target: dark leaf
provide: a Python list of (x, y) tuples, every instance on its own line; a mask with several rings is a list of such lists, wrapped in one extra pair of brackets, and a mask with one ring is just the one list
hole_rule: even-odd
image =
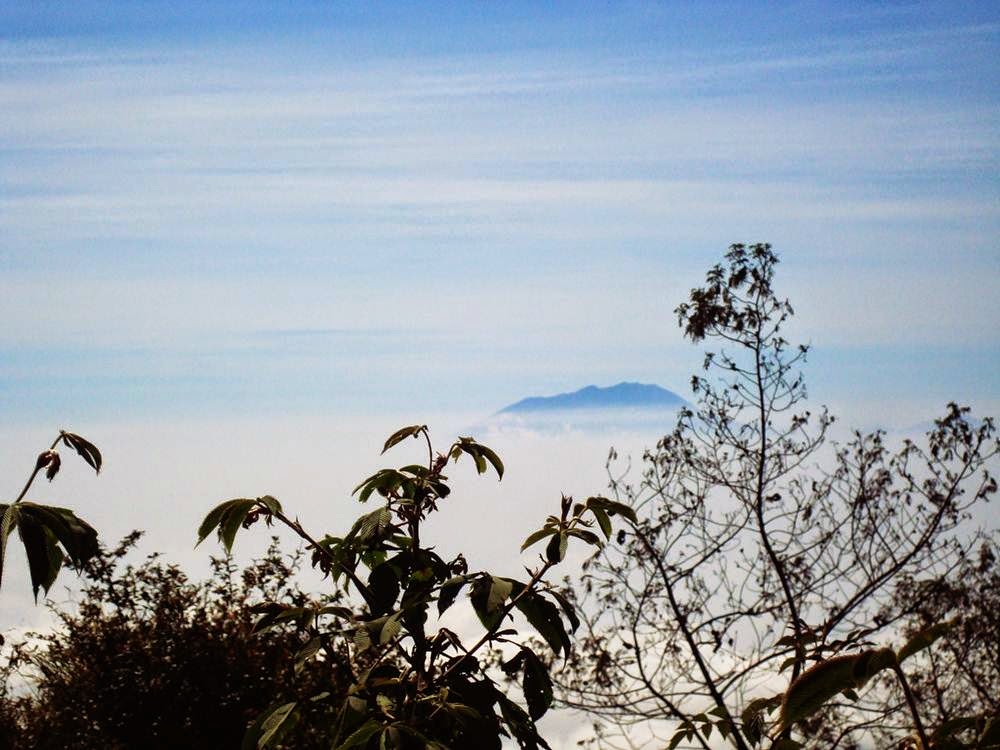
[(278, 706), (262, 714), (249, 728), (244, 736), (241, 750), (260, 750), (277, 745), (281, 740), (297, 723), (299, 719), (295, 702), (289, 702)]
[(102, 465), (102, 457), (100, 452), (97, 447), (81, 436), (70, 432), (60, 431), (61, 438), (66, 445), (73, 448), (98, 474)]
[(955, 624), (951, 621), (947, 621), (934, 624), (920, 631), (911, 637), (899, 651), (896, 659), (900, 662), (931, 646), (934, 642), (947, 633)]
[(555, 528), (544, 528), (530, 534), (521, 545), (521, 550), (522, 552), (539, 541), (557, 532)]
[(551, 679), (547, 668), (535, 654), (528, 649), (523, 649), (524, 657), (523, 688), (529, 714), (532, 720), (536, 721), (547, 712), (553, 701), (553, 691)]
[(382, 452), (383, 454), (397, 444), (409, 437), (418, 437), (421, 432), (426, 432), (427, 425), (414, 425), (401, 428), (392, 434), (385, 442)]

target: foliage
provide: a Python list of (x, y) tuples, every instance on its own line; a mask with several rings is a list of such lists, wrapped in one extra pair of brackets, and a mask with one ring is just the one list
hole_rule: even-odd
[[(239, 572), (230, 559), (213, 559), (213, 577), (194, 584), (178, 568), (153, 555), (137, 566), (125, 565), (124, 558), (140, 536), (136, 531), (113, 550), (100, 549), (81, 570), (86, 584), (76, 610), (55, 609), (60, 628), (13, 643), (10, 657), (0, 672), (0, 747), (18, 750), (238, 747), (251, 719), (275, 701), (297, 700), (323, 688), (344, 694), (350, 672), (345, 650), (330, 652), (326, 661), (314, 660), (296, 669), (291, 658), (298, 643), (309, 639), (309, 622), (289, 621), (255, 633), (255, 607), (265, 600), (284, 607), (303, 607), (308, 597), (293, 584), (301, 556), (284, 557), (274, 540), (263, 557)], [(324, 738), (309, 730), (310, 721), (290, 736), (297, 748), (328, 748)], [(322, 705), (304, 708), (322, 719)]]
[[(777, 258), (768, 245), (735, 245), (676, 311), (684, 334), (693, 341), (714, 340), (725, 349), (705, 355), (704, 374), (692, 378), (697, 407), (682, 411), (676, 429), (646, 454), (641, 482), (612, 475), (613, 497), (633, 508), (638, 518), (589, 563), (579, 591), (566, 590), (582, 608), (585, 633), (572, 659), (556, 676), (563, 700), (598, 715), (596, 744), (610, 743), (614, 734), (636, 739), (638, 724), (669, 747), (710, 747), (719, 736), (736, 748), (852, 747), (879, 730), (897, 742), (910, 731), (923, 746), (975, 741), (997, 709), (987, 700), (966, 701), (957, 714), (926, 709), (930, 694), (911, 690), (901, 664), (909, 651), (938, 654), (937, 638), (948, 641), (945, 606), (927, 610), (921, 636), (912, 626), (922, 592), (945, 590), (954, 573), (968, 566), (984, 536), (968, 530), (968, 509), (994, 495), (997, 486), (987, 467), (999, 451), (992, 420), (972, 421), (966, 408), (951, 404), (920, 446), (908, 440), (893, 452), (882, 432), (856, 433), (843, 445), (826, 439), (834, 418), (807, 410), (804, 380), (798, 369), (809, 348), (792, 346), (782, 335), (793, 308), (772, 289)], [(898, 654), (893, 646), (903, 630), (916, 638)], [(990, 626), (965, 620), (965, 626), (996, 632), (996, 610)], [(994, 671), (983, 686), (987, 693), (999, 693)], [(953, 658), (950, 675), (930, 679), (952, 680), (962, 668)], [(967, 642), (976, 653), (987, 642), (976, 636)], [(938, 723), (923, 727), (922, 713)]]
[[(296, 662), (304, 664), (329, 650), (349, 644), (354, 669), (347, 695), (326, 689), (306, 700), (280, 701), (257, 719), (244, 740), (244, 749), (274, 746), (286, 740), (291, 729), (309, 718), (303, 715), (309, 704), (327, 706), (336, 719), (325, 726), (332, 748), (452, 748), (500, 748), (502, 737), (511, 737), (523, 748), (549, 747), (534, 724), (553, 703), (552, 685), (546, 660), (532, 647), (524, 644), (511, 624), (515, 611), (530, 625), (556, 657), (570, 653), (570, 634), (578, 624), (575, 610), (563, 596), (544, 583), (547, 572), (565, 558), (570, 538), (597, 546), (603, 542), (591, 528), (596, 523), (606, 540), (611, 534), (610, 517), (619, 514), (636, 520), (630, 508), (604, 498), (591, 498), (582, 504), (563, 497), (559, 515), (550, 516), (542, 529), (527, 538), (524, 548), (547, 539), (543, 554), (525, 581), (484, 572), (470, 572), (464, 554), (446, 562), (421, 535), (423, 522), (444, 503), (453, 502), (444, 472), (450, 461), (470, 457), (480, 475), (492, 468), (500, 478), (505, 467), (493, 450), (462, 436), (443, 453), (435, 453), (426, 426), (416, 425), (399, 430), (387, 439), (382, 453), (408, 438), (422, 439), (427, 445), (428, 463), (379, 470), (354, 489), (361, 503), (379, 499), (379, 507), (360, 516), (345, 536), (313, 537), (270, 496), (226, 501), (210, 511), (199, 531), (199, 542), (215, 532), (228, 550), (238, 530), (261, 520), (285, 524), (310, 545), (313, 564), (364, 600), (355, 606), (326, 606), (313, 611), (318, 624), (316, 635), (297, 652)], [(456, 631), (430, 622), (450, 609), (464, 590), (481, 625), (481, 636), (468, 646)], [(507, 676), (519, 675), (523, 702), (511, 699), (491, 676), (485, 656), (492, 647), (507, 648), (509, 655), (501, 665)], [(264, 614), (264, 619), (298, 616), (300, 609), (275, 607)]]
[(10, 536), (16, 528), (25, 551), (29, 566), (29, 574), (36, 601), (40, 587), (48, 592), (66, 559), (75, 565), (81, 565), (97, 553), (97, 531), (67, 508), (35, 504), (24, 499), (42, 469), (50, 483), (61, 469), (61, 457), (56, 447), (61, 443), (74, 450), (99, 474), (103, 458), (98, 448), (81, 436), (70, 432), (62, 431), (49, 448), (38, 456), (35, 466), (21, 492), (12, 503), (0, 503), (0, 583), (3, 576), (7, 545)]

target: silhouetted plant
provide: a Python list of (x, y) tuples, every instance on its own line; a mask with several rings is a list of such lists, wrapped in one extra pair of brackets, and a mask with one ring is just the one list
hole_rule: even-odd
[(36, 601), (40, 588), (47, 593), (57, 576), (66, 558), (78, 566), (90, 559), (97, 552), (97, 531), (67, 508), (36, 504), (25, 499), (38, 475), (44, 470), (47, 480), (52, 481), (61, 468), (61, 457), (57, 449), (60, 443), (74, 450), (99, 474), (103, 458), (98, 448), (81, 436), (70, 432), (61, 431), (50, 447), (39, 455), (27, 481), (14, 501), (8, 504), (0, 503), (0, 583), (4, 573), (7, 543), (16, 528), (26, 554), (31, 582)]
[[(102, 549), (81, 568), (85, 583), (79, 604), (73, 609), (55, 608), (59, 623), (53, 630), (16, 641), (0, 674), (0, 746), (12, 750), (112, 750), (238, 747), (251, 720), (274, 701), (304, 699), (322, 689), (345, 695), (351, 673), (346, 648), (328, 650), (326, 659), (296, 665), (291, 657), (308, 636), (302, 623), (291, 620), (258, 633), (254, 628), (256, 605), (303, 607), (309, 599), (294, 583), (302, 555), (282, 556), (275, 539), (261, 558), (239, 571), (230, 558), (212, 559), (213, 575), (209, 580), (194, 584), (177, 566), (166, 564), (155, 554), (136, 567), (125, 561), (140, 535), (135, 531), (112, 551)], [(288, 736), (296, 748), (329, 748), (329, 741), (310, 728), (321, 721), (327, 706), (303, 700), (301, 709), (310, 720)], [(333, 607), (335, 597), (321, 603)]]
[[(529, 536), (522, 549), (546, 540), (545, 551), (525, 581), (484, 572), (470, 572), (464, 554), (444, 561), (421, 534), (424, 520), (452, 500), (444, 471), (449, 462), (467, 456), (481, 475), (491, 467), (502, 478), (504, 465), (493, 451), (468, 437), (459, 438), (443, 453), (435, 453), (425, 425), (402, 428), (387, 439), (382, 453), (411, 436), (426, 441), (428, 463), (383, 469), (363, 481), (355, 490), (361, 503), (379, 497), (381, 506), (361, 516), (345, 536), (312, 536), (270, 496), (226, 501), (211, 511), (199, 529), (199, 541), (216, 532), (228, 550), (240, 528), (262, 520), (284, 524), (309, 544), (314, 565), (356, 591), (363, 601), (353, 606), (273, 607), (263, 610), (262, 625), (308, 616), (315, 635), (295, 655), (299, 664), (350, 644), (355, 670), (346, 695), (326, 689), (306, 700), (281, 701), (259, 717), (246, 736), (243, 748), (262, 748), (279, 744), (300, 721), (311, 721), (303, 712), (312, 705), (328, 706), (335, 719), (322, 725), (332, 748), (428, 748), (433, 749), (500, 748), (502, 736), (512, 737), (522, 748), (549, 747), (534, 724), (552, 705), (552, 686), (546, 661), (531, 647), (523, 644), (510, 624), (516, 611), (531, 625), (554, 656), (568, 655), (577, 618), (571, 603), (545, 583), (546, 573), (564, 559), (570, 538), (599, 547), (602, 538), (589, 528), (596, 524), (606, 539), (612, 534), (610, 517), (619, 513), (634, 519), (632, 509), (601, 497), (577, 504), (564, 496), (558, 515), (549, 516), (543, 528)], [(464, 588), (483, 632), (468, 645), (455, 630), (429, 624), (455, 603)], [(501, 668), (509, 675), (520, 675), (523, 703), (508, 696), (490, 673), (486, 653), (497, 645), (510, 650)]]
[[(576, 596), (585, 624), (579, 647), (557, 678), (564, 702), (597, 715), (595, 743), (612, 746), (615, 737), (640, 743), (639, 724), (655, 746), (710, 748), (719, 740), (738, 748), (853, 747), (879, 727), (897, 727), (895, 741), (911, 732), (919, 746), (956, 747), (979, 741), (996, 711), (995, 700), (956, 702), (957, 716), (917, 705), (933, 699), (923, 688), (924, 666), (909, 686), (902, 662), (950, 635), (944, 607), (920, 610), (920, 598), (947, 585), (951, 573), (968, 565), (984, 537), (963, 527), (969, 508), (996, 493), (996, 483), (986, 467), (999, 451), (992, 420), (971, 421), (967, 409), (951, 403), (921, 447), (908, 440), (892, 453), (882, 432), (855, 433), (852, 440), (823, 453), (832, 419), (824, 409), (813, 415), (805, 406), (805, 384), (797, 368), (807, 355), (807, 346), (793, 347), (781, 334), (793, 308), (772, 287), (776, 258), (768, 245), (735, 246), (676, 310), (684, 334), (696, 343), (710, 338), (728, 349), (705, 355), (704, 370), (719, 377), (695, 376), (692, 383), (698, 406), (682, 411), (676, 429), (645, 455), (641, 481), (630, 485), (627, 473), (612, 478), (613, 497), (633, 508), (639, 518), (590, 561)], [(982, 671), (986, 693), (1000, 694), (995, 672)], [(897, 652), (892, 648), (908, 634), (913, 638)], [(985, 642), (973, 637), (970, 648), (981, 649)], [(927, 615), (916, 629), (914, 613)], [(953, 659), (951, 677), (963, 668)]]

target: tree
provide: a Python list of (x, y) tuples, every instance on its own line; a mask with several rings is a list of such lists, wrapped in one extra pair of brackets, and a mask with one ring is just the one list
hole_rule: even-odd
[[(320, 685), (343, 696), (350, 673), (345, 649), (330, 651), (326, 660), (296, 666), (291, 656), (304, 637), (295, 620), (256, 633), (254, 607), (264, 601), (287, 607), (303, 606), (308, 598), (294, 583), (302, 555), (283, 556), (275, 539), (264, 556), (240, 572), (229, 557), (212, 559), (213, 574), (210, 580), (192, 583), (181, 570), (153, 555), (136, 567), (124, 560), (141, 535), (135, 531), (113, 550), (100, 549), (81, 569), (85, 582), (80, 603), (74, 610), (55, 609), (60, 627), (12, 644), (12, 652), (0, 671), (0, 747), (19, 750), (162, 748), (238, 748), (249, 722), (275, 700), (288, 701), (318, 692)], [(320, 719), (324, 707), (305, 705), (311, 719), (288, 737), (299, 748), (328, 748), (328, 742), (308, 728)], [(332, 597), (323, 604), (336, 605)]]
[[(952, 713), (914, 705), (932, 700), (920, 677), (909, 687), (901, 662), (944, 633), (945, 605), (934, 610), (923, 592), (947, 592), (954, 575), (970, 567), (986, 535), (967, 529), (968, 510), (997, 491), (987, 465), (999, 452), (992, 420), (972, 421), (967, 410), (952, 403), (921, 446), (907, 440), (893, 452), (882, 432), (857, 433), (845, 444), (830, 444), (826, 437), (833, 420), (824, 409), (812, 414), (799, 368), (809, 349), (786, 342), (781, 332), (794, 310), (772, 287), (777, 258), (768, 245), (735, 245), (676, 312), (684, 334), (694, 342), (715, 341), (724, 349), (704, 356), (704, 373), (691, 379), (697, 405), (681, 412), (676, 428), (644, 456), (642, 479), (631, 484), (627, 473), (612, 478), (612, 496), (634, 509), (638, 519), (588, 564), (575, 598), (585, 623), (577, 652), (556, 676), (564, 702), (597, 715), (597, 744), (641, 742), (644, 733), (671, 747), (711, 747), (713, 735), (742, 750), (762, 746), (854, 747), (876, 728), (898, 740), (912, 730), (926, 746), (933, 729), (970, 741), (996, 711), (995, 702), (970, 695), (954, 709), (966, 722), (963, 729), (943, 725)], [(960, 619), (978, 635), (966, 641), (978, 666), (983, 633), (996, 630), (996, 609), (986, 625), (959, 611)], [(987, 695), (999, 694), (996, 671), (986, 664), (975, 673)], [(927, 626), (910, 645), (894, 651), (922, 611)], [(932, 670), (940, 680), (944, 656), (934, 649)]]
[[(502, 478), (504, 466), (495, 452), (467, 437), (460, 437), (443, 453), (435, 453), (426, 425), (414, 425), (397, 431), (385, 441), (383, 453), (410, 437), (426, 442), (428, 463), (379, 470), (354, 489), (361, 503), (379, 497), (381, 506), (360, 516), (346, 535), (316, 537), (286, 514), (274, 496), (224, 501), (209, 513), (199, 529), (199, 542), (214, 532), (229, 550), (238, 531), (262, 520), (287, 526), (309, 546), (314, 564), (362, 600), (339, 606), (264, 606), (258, 627), (301, 617), (309, 622), (311, 638), (296, 652), (296, 663), (306, 663), (350, 643), (352, 672), (347, 694), (326, 687), (305, 700), (279, 701), (259, 717), (246, 734), (244, 749), (279, 745), (298, 724), (317, 720), (305, 714), (309, 707), (325, 706), (328, 720), (319, 719), (313, 728), (325, 733), (332, 748), (500, 749), (503, 736), (511, 737), (523, 748), (549, 747), (534, 724), (550, 707), (553, 695), (548, 666), (536, 648), (523, 642), (511, 625), (516, 611), (535, 630), (555, 657), (568, 654), (578, 618), (568, 600), (544, 582), (548, 571), (564, 559), (570, 538), (599, 547), (602, 538), (590, 528), (596, 525), (606, 540), (612, 534), (611, 515), (635, 518), (630, 508), (605, 498), (590, 498), (583, 504), (563, 497), (559, 514), (550, 516), (543, 527), (528, 537), (522, 549), (546, 540), (545, 552), (524, 581), (485, 572), (471, 572), (463, 553), (446, 562), (422, 535), (425, 518), (453, 500), (444, 471), (450, 462), (467, 456), (481, 475), (491, 468)], [(457, 632), (431, 620), (450, 609), (464, 589), (483, 629), (469, 646)], [(510, 698), (489, 670), (487, 654), (492, 647), (507, 648), (502, 671), (520, 677), (523, 701)]]

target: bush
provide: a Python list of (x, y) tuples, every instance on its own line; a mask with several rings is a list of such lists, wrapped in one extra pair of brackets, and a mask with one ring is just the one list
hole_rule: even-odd
[[(10, 658), (0, 670), (0, 747), (13, 750), (153, 748), (238, 748), (249, 722), (276, 699), (293, 700), (321, 685), (328, 691), (346, 685), (346, 654), (333, 650), (325, 661), (314, 660), (296, 670), (291, 657), (300, 638), (294, 623), (253, 634), (254, 605), (264, 600), (300, 607), (308, 597), (293, 584), (301, 555), (283, 556), (275, 539), (262, 558), (239, 571), (230, 558), (212, 559), (212, 578), (195, 584), (178, 568), (152, 555), (136, 567), (124, 560), (141, 535), (135, 531), (113, 550), (102, 549), (80, 569), (86, 581), (76, 610), (55, 609), (61, 627), (12, 644)], [(308, 721), (291, 738), (296, 748), (329, 747), (310, 732)]]

